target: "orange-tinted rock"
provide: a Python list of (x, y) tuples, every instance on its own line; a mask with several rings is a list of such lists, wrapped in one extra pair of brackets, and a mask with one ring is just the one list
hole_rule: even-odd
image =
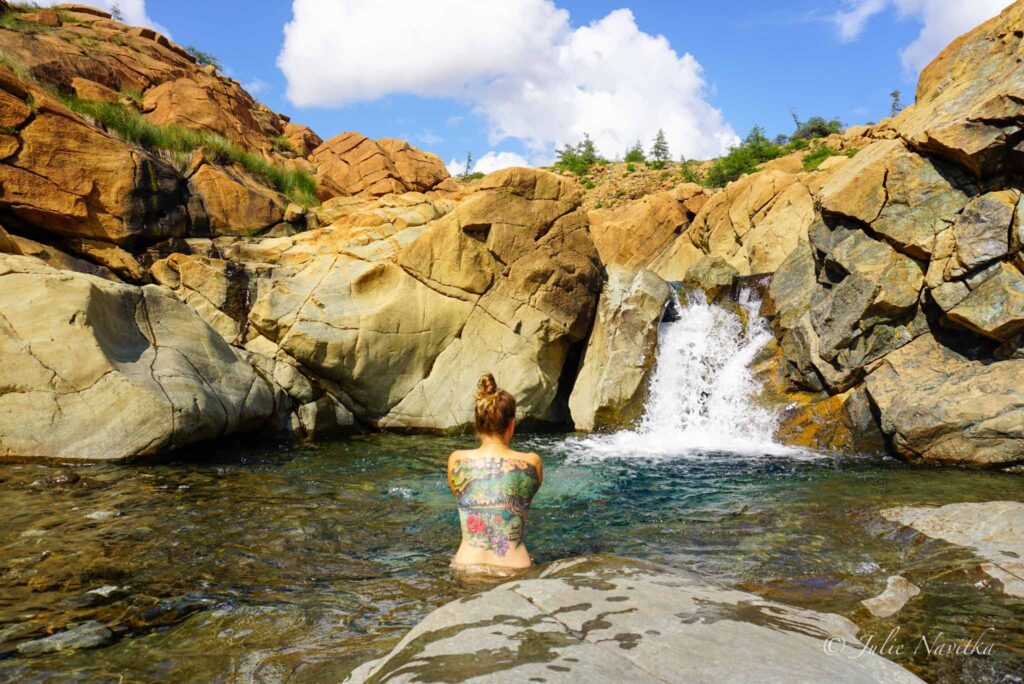
[(915, 104), (899, 114), (892, 124), (916, 149), (939, 153), (969, 169), (977, 175), (988, 175), (1007, 170), (1020, 171), (1019, 133), (1024, 108), (1024, 3), (1014, 2), (999, 15), (953, 41), (923, 70), (919, 79)]
[(285, 200), (280, 194), (271, 190), (237, 166), (223, 167), (208, 163), (200, 153), (189, 172), (189, 187), (192, 193), (201, 203), (211, 232), (216, 235), (245, 235), (263, 231), (284, 220)]
[(679, 280), (687, 268), (674, 270), (664, 265), (654, 266), (654, 262), (670, 249), (680, 234), (688, 228), (695, 215), (693, 199), (706, 197), (704, 190), (695, 184), (684, 184), (673, 190), (656, 193), (611, 209), (594, 209), (587, 213), (591, 232), (603, 264), (621, 266), (631, 270), (646, 268), (669, 280)]
[(304, 125), (288, 122), (284, 129), (284, 136), (299, 155), (304, 156), (308, 156), (312, 151), (323, 143), (322, 139), (310, 128)]
[(121, 98), (120, 94), (101, 84), (91, 80), (79, 77), (73, 77), (71, 84), (72, 89), (77, 97), (88, 100), (111, 102), (116, 102)]
[(246, 148), (268, 150), (272, 148), (271, 138), (283, 132), (283, 121), (258, 121), (254, 111), (257, 104), (243, 89), (227, 85), (219, 78), (202, 73), (169, 81), (147, 91), (144, 96), (143, 109), (148, 119), (159, 124), (176, 124), (188, 128), (216, 133)]
[(320, 145), (310, 154), (310, 160), (316, 165), (319, 191), (322, 200), (337, 196), (399, 194), (410, 191), (426, 192), (449, 176), (441, 159), (435, 155), (423, 152), (401, 141), (390, 139), (372, 140), (356, 132), (341, 133)]

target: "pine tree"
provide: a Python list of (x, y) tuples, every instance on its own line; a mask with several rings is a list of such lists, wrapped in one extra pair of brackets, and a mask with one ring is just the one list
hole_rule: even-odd
[(123, 14), (118, 3), (114, 3), (110, 6), (109, 11), (112, 19), (119, 21), (123, 21), (124, 19)]
[(659, 129), (654, 140), (650, 153), (650, 157), (653, 162), (652, 166), (659, 168), (663, 168), (670, 158), (671, 158), (669, 148), (664, 131)]
[(643, 150), (640, 140), (637, 140), (632, 147), (628, 149), (623, 160), (627, 163), (641, 163), (646, 161), (646, 156)]
[(903, 108), (901, 100), (901, 93), (899, 89), (895, 89), (889, 94), (892, 99), (891, 104), (890, 116), (896, 116)]
[(468, 178), (471, 172), (471, 167), (473, 159), (470, 151), (467, 151), (467, 153), (464, 170), (462, 176), (464, 178)]

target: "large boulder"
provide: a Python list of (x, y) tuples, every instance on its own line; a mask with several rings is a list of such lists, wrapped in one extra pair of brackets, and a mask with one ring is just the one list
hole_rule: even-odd
[(865, 386), (880, 415), (882, 429), (889, 437), (896, 452), (908, 460), (962, 465), (1003, 466), (1024, 462), (1024, 441), (1021, 430), (1024, 420), (1024, 360), (1009, 360), (992, 363), (970, 360), (941, 344), (932, 335), (923, 335), (907, 345), (886, 355), (877, 368), (867, 376)]
[[(599, 262), (572, 183), (550, 173), (528, 169), (506, 169), (482, 179), (480, 188), (443, 216), (428, 223), (404, 227), (390, 220), (358, 230), (323, 231), (302, 243), (306, 258), (280, 274), (254, 304), (248, 318), (256, 330), (317, 375), (336, 384), (360, 420), (380, 427), (445, 429), (471, 424), (474, 384), (483, 372), (493, 372), (501, 385), (518, 397), (520, 417), (566, 423), (565, 406), (558, 403), (559, 384), (569, 352), (587, 338), (600, 287)], [(298, 240), (290, 240), (284, 256), (298, 248)]]
[(195, 156), (186, 173), (189, 189), (193, 197), (192, 201), (200, 203), (201, 211), (193, 204), (193, 213), (204, 218), (207, 229), (214, 235), (249, 235), (262, 232), (284, 221), (286, 203), (280, 193), (270, 189), (238, 165), (222, 166), (211, 163), (205, 154), (201, 152)]
[(696, 575), (640, 561), (596, 557), (558, 561), (526, 578), (447, 604), (427, 616), (402, 639), (388, 655), (358, 667), (346, 683), (431, 681), (442, 672), (445, 680), (483, 683), (541, 681), (553, 683), (589, 681), (650, 682), (694, 681), (707, 683), (770, 682), (920, 683), (915, 675), (859, 644), (856, 625), (839, 615), (819, 613), (765, 600), (745, 592), (721, 587)]
[(319, 191), (322, 200), (337, 196), (365, 194), (375, 196), (413, 191), (426, 192), (450, 177), (443, 162), (438, 156), (417, 149), (400, 140), (385, 138), (375, 141), (354, 131), (337, 135), (319, 146), (310, 154), (310, 161), (315, 165)]
[(0, 255), (0, 345), (4, 361), (0, 369), (0, 457), (118, 460), (151, 456), (195, 442), (258, 427), (271, 413), (275, 403), (268, 384), (228, 344), (167, 290), (154, 286), (136, 287), (118, 284), (95, 277), (52, 269), (29, 257)]
[(607, 267), (608, 279), (602, 290), (597, 309), (597, 315), (586, 349), (582, 364), (569, 400), (569, 407), (576, 430), (609, 429), (627, 427), (641, 417), (646, 396), (646, 387), (656, 359), (659, 323), (672, 294), (670, 286), (653, 272), (644, 270), (637, 272), (613, 265)]
[(1020, 171), (1024, 166), (1019, 148), (1021, 127), (1024, 120), (1024, 71), (1021, 67), (1022, 39), (1024, 32), (1024, 4), (1014, 1), (999, 15), (953, 41), (923, 70), (918, 82), (915, 105), (904, 110), (892, 123), (900, 134), (919, 150), (934, 152), (954, 161), (978, 176), (987, 176), (1002, 172)]
[[(658, 192), (614, 208), (590, 210), (587, 220), (603, 264), (620, 266), (630, 270), (651, 269), (666, 280), (679, 280), (689, 266), (685, 257), (692, 255), (695, 261), (702, 253), (687, 240), (680, 240), (679, 236), (687, 229), (706, 197), (706, 192), (697, 184), (687, 183), (669, 191)], [(672, 250), (673, 246), (681, 241), (689, 245), (689, 250), (681, 249)], [(674, 251), (672, 259), (665, 252)]]

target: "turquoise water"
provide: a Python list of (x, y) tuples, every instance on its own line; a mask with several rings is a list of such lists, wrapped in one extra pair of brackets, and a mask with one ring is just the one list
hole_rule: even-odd
[[(54, 468), (30, 464), (0, 464), (0, 492), (8, 518), (0, 533), (0, 626), (21, 633), (0, 644), (0, 679), (27, 681), (337, 681), (363, 660), (383, 654), (430, 609), (481, 587), (460, 584), (446, 567), (458, 541), (457, 515), (442, 470), (449, 450), (470, 446), (471, 438), (375, 435), (319, 446), (221, 447), (188, 460), (157, 465), (79, 467), (77, 483), (53, 484)], [(545, 457), (545, 481), (531, 514), (526, 538), (537, 563), (596, 552), (644, 558), (695, 571), (776, 600), (848, 616), (870, 634), (885, 635), (895, 625), (912, 634), (940, 632), (965, 638), (993, 626), (997, 652), (988, 658), (904, 657), (904, 662), (931, 681), (1014, 681), (1009, 673), (1024, 672), (1024, 602), (1008, 599), (978, 568), (968, 551), (917, 536), (881, 519), (877, 510), (897, 505), (1022, 498), (1019, 475), (912, 468), (884, 457), (690, 455), (677, 458), (624, 453), (596, 460), (573, 438), (546, 436), (517, 441)], [(90, 619), (101, 619), (117, 633), (113, 643), (97, 649), (27, 658), (12, 652), (19, 642)], [(922, 588), (922, 594), (890, 620), (872, 619), (857, 602), (881, 592), (887, 576), (898, 572)], [(83, 606), (86, 591), (103, 586), (117, 587), (107, 600)]]

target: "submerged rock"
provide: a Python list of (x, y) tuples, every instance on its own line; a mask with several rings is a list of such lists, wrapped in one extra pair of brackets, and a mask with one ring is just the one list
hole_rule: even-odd
[(861, 602), (874, 617), (886, 618), (894, 615), (900, 611), (910, 599), (921, 593), (919, 588), (901, 576), (890, 576), (887, 580), (886, 589), (879, 595)]
[(113, 633), (103, 623), (93, 620), (46, 638), (26, 642), (18, 645), (17, 650), (19, 654), (26, 656), (34, 656), (48, 653), (93, 648), (105, 645), (113, 640)]
[(646, 396), (646, 386), (656, 358), (659, 324), (671, 294), (670, 286), (651, 271), (644, 270), (634, 273), (620, 267), (608, 266), (608, 280), (603, 289), (597, 306), (597, 316), (569, 402), (569, 407), (576, 429), (588, 430), (626, 427), (641, 417)]
[(441, 676), (447, 681), (501, 682), (520, 681), (572, 682), (589, 681), (642, 682), (660, 681), (739, 682), (921, 682), (916, 676), (873, 652), (861, 651), (856, 626), (844, 617), (776, 604), (745, 592), (723, 588), (693, 574), (638, 561), (610, 558), (582, 558), (556, 562), (532, 579), (512, 581), (484, 593), (454, 601), (434, 611), (409, 632), (389, 655), (358, 667), (346, 681), (351, 683), (428, 681)]
[(986, 561), (979, 566), (987, 574), (999, 580), (1005, 593), (1011, 596), (1024, 597), (1024, 503), (1011, 501), (992, 501), (979, 503), (958, 503), (935, 507), (902, 507), (883, 510), (880, 514), (887, 519), (910, 527), (927, 536), (969, 548)]

